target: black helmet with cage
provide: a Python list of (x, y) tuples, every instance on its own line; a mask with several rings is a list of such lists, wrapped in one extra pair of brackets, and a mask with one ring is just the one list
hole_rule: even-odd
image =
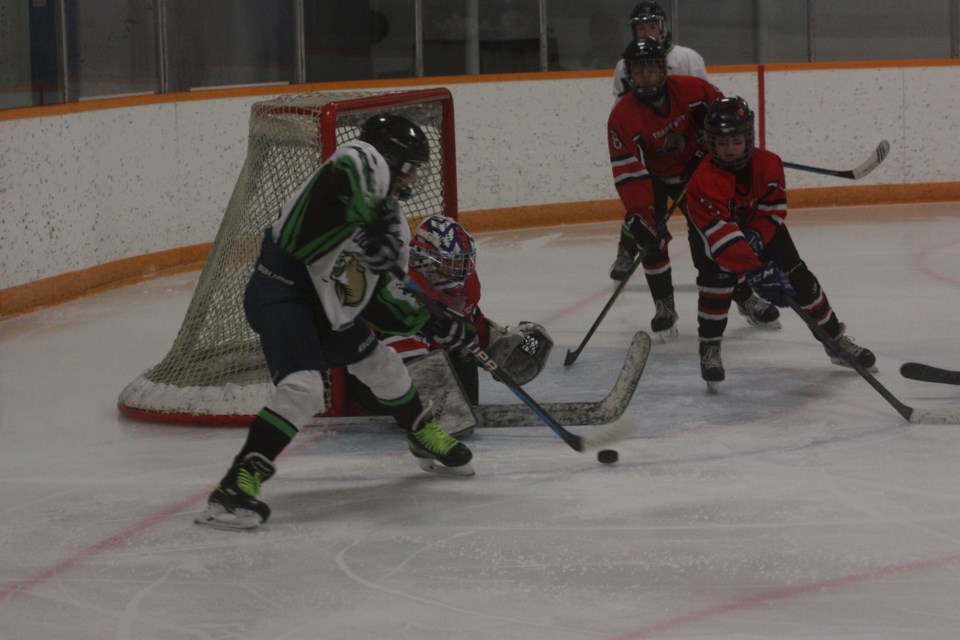
[[(429, 162), (430, 150), (428, 139), (420, 127), (406, 118), (393, 114), (386, 113), (376, 115), (366, 120), (361, 128), (359, 139), (372, 145), (383, 156), (391, 170), (393, 180), (406, 176), (416, 169), (419, 177), (423, 178)], [(413, 185), (402, 188), (397, 196), (401, 199), (407, 199), (413, 195)]]
[[(652, 38), (642, 38), (631, 41), (627, 46), (622, 56), (624, 63), (625, 80), (627, 84), (638, 98), (647, 100), (660, 98), (665, 94), (667, 73), (666, 58), (666, 50), (660, 42)], [(634, 77), (634, 70), (639, 71), (641, 67), (648, 67), (654, 64), (659, 70), (659, 79), (648, 84), (639, 84)]]
[[(704, 128), (707, 138), (707, 143), (712, 156), (712, 161), (720, 167), (733, 171), (737, 171), (745, 167), (749, 162), (754, 146), (754, 114), (745, 100), (739, 97), (725, 97), (714, 100), (708, 110), (704, 120)], [(740, 135), (744, 136), (745, 147), (742, 155), (736, 159), (724, 160), (720, 158), (716, 147), (718, 138)]]
[(644, 1), (636, 4), (631, 12), (629, 22), (632, 35), (636, 35), (635, 28), (637, 24), (647, 22), (658, 22), (660, 29), (660, 39), (661, 43), (666, 43), (666, 15), (664, 10), (657, 2), (649, 1)]

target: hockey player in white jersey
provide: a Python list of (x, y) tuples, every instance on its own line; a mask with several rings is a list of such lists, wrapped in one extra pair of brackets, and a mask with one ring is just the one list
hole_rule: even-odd
[[(636, 4), (631, 13), (629, 21), (632, 37), (636, 39), (648, 37), (659, 40), (666, 50), (666, 66), (668, 75), (685, 75), (697, 77), (709, 81), (703, 57), (692, 49), (672, 43), (672, 34), (666, 30), (666, 15), (662, 7), (657, 2), (645, 1)], [(627, 78), (623, 58), (616, 65), (613, 81), (613, 94), (616, 99), (631, 91), (626, 82)]]
[(258, 335), (276, 389), (270, 401), (252, 421), (246, 441), (216, 489), (209, 496), (207, 510), (195, 519), (197, 523), (228, 529), (252, 529), (268, 519), (271, 509), (259, 499), (260, 485), (274, 475), (276, 458), (315, 414), (324, 411), (324, 370), (341, 365), (369, 387), (406, 434), (410, 451), (427, 471), (472, 475), (471, 450), (439, 429), (428, 402), (423, 402), (399, 356), (377, 340), (363, 313), (372, 299), (395, 308), (392, 316), (405, 327), (376, 327), (397, 332), (424, 332), (436, 341), (456, 349), (476, 339), (468, 324), (455, 316), (433, 317), (411, 297), (397, 296), (389, 285), (392, 270), (407, 268), (410, 232), (398, 202), (409, 197), (421, 173), (428, 170), (429, 146), (423, 131), (408, 119), (384, 113), (365, 121), (358, 139), (344, 144), (285, 203), (276, 222), (266, 229), (261, 252), (245, 292), (244, 309), (248, 322)]

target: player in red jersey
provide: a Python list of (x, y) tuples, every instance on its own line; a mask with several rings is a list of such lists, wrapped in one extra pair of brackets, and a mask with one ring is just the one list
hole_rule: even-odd
[[(667, 229), (667, 200), (679, 198), (690, 176), (706, 153), (706, 146), (699, 141), (704, 114), (713, 100), (723, 96), (718, 89), (702, 79), (688, 76), (667, 76), (666, 55), (662, 43), (652, 38), (641, 38), (630, 43), (624, 52), (623, 59), (632, 93), (623, 97), (612, 110), (608, 122), (608, 143), (615, 185), (626, 210), (616, 259), (610, 271), (611, 279), (623, 280), (638, 252), (643, 250), (642, 265), (657, 310), (650, 326), (665, 342), (678, 336), (668, 246), (671, 237)], [(779, 312), (752, 292), (744, 283), (738, 287), (735, 298), (751, 325), (779, 329)]]
[[(695, 171), (687, 186), (686, 209), (691, 250), (698, 273), (699, 302), (698, 327), (702, 376), (711, 391), (716, 392), (725, 375), (720, 356), (720, 348), (735, 283), (739, 274), (744, 274), (755, 291), (773, 304), (784, 306), (780, 291), (787, 291), (810, 317), (814, 320), (865, 368), (875, 371), (875, 355), (845, 335), (845, 325), (839, 321), (817, 279), (800, 257), (786, 226), (787, 202), (783, 164), (778, 155), (754, 147), (754, 115), (742, 97), (718, 98), (710, 106), (705, 119), (705, 128), (710, 155)], [(847, 366), (847, 362), (827, 348), (832, 363)]]

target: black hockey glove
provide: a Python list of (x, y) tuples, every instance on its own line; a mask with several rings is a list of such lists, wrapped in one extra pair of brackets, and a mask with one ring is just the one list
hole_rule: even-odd
[(769, 302), (779, 307), (786, 307), (787, 303), (781, 298), (781, 291), (791, 296), (795, 296), (795, 291), (791, 285), (787, 276), (771, 261), (767, 261), (760, 267), (745, 273), (745, 280), (757, 294)]
[(424, 326), (422, 330), (424, 334), (430, 341), (439, 345), (450, 352), (459, 355), (465, 355), (473, 345), (477, 343), (478, 337), (477, 329), (465, 317), (449, 312), (442, 315), (432, 316)]
[[(637, 248), (645, 253), (659, 249), (665, 246), (665, 241), (670, 238), (662, 238), (656, 230), (650, 228), (641, 216), (635, 215), (627, 219), (624, 225), (632, 238), (636, 243)], [(670, 233), (664, 228), (664, 231), (668, 237)]]
[(364, 251), (364, 262), (374, 273), (383, 273), (389, 271), (395, 266), (400, 266), (400, 258), (404, 243), (400, 231), (401, 222), (399, 212), (395, 210), (389, 210), (385, 208), (380, 217), (376, 221), (361, 227), (361, 234), (358, 238), (358, 242)]

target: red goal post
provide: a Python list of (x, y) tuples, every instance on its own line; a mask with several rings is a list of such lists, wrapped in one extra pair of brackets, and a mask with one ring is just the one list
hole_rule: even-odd
[[(331, 155), (339, 144), (356, 138), (364, 121), (376, 113), (390, 112), (410, 119), (422, 128), (430, 143), (432, 170), (421, 179), (417, 195), (404, 203), (404, 212), (412, 229), (425, 217), (436, 214), (457, 218), (456, 157), (453, 100), (447, 88), (395, 92), (347, 91), (289, 94), (252, 105), (247, 155), (180, 330), (165, 358), (130, 382), (119, 395), (118, 410), (127, 417), (154, 422), (208, 426), (246, 426), (269, 399), (273, 388), (256, 334), (247, 325), (242, 306), (244, 288), (258, 256), (263, 230), (275, 220), (282, 204)], [(326, 416), (346, 416), (344, 370), (336, 369), (327, 373)]]

